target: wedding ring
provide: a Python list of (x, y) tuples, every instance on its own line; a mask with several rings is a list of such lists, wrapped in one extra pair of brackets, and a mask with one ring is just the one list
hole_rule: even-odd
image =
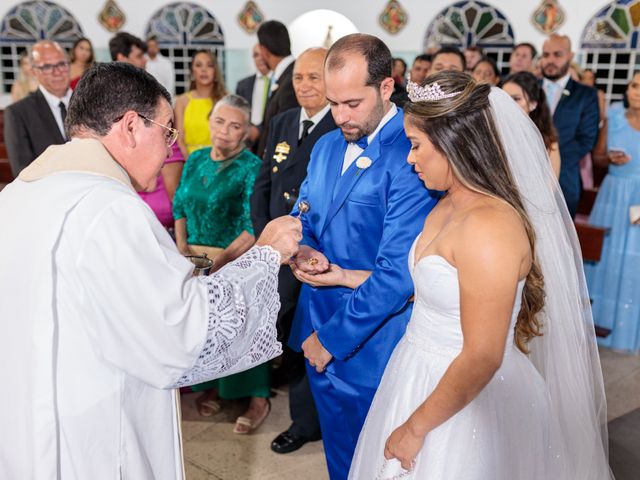
[(314, 266), (318, 263), (318, 259), (314, 257), (307, 259), (307, 264), (311, 265), (309, 266)]

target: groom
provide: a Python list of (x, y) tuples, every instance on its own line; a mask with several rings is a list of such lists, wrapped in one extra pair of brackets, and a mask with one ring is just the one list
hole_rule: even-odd
[(392, 58), (388, 48), (379, 38), (363, 34), (354, 34), (339, 39), (329, 51), (325, 64), (326, 92), (336, 124), (340, 127), (322, 137), (313, 149), (306, 179), (302, 185), (299, 198), (309, 203), (310, 211), (302, 215), (304, 236), (299, 254), (291, 265), (297, 277), (304, 282), (289, 343), (295, 349), (302, 349), (308, 361), (307, 369), (313, 394), (318, 410), (330, 477), (334, 480), (346, 479), (361, 428), (389, 357), (405, 330), (411, 311), (412, 282), (408, 270), (407, 255), (436, 199), (425, 188), (406, 161), (410, 146), (403, 129), (403, 113), (389, 100), (393, 91)]

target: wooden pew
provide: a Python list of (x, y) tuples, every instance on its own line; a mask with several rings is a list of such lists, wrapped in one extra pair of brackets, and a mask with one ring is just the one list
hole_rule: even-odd
[[(598, 227), (588, 224), (576, 223), (575, 225), (582, 252), (583, 260), (591, 262), (596, 262), (600, 261), (604, 239), (610, 229), (606, 228)], [(596, 336), (606, 338), (611, 332), (611, 330), (606, 328), (595, 325)]]

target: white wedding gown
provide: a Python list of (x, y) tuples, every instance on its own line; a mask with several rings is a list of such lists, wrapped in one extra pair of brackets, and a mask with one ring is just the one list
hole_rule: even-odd
[(503, 363), (492, 379), (476, 398), (458, 413), (427, 435), (413, 471), (405, 476), (398, 460), (386, 462), (383, 454), (386, 441), (393, 430), (402, 424), (434, 390), (452, 361), (461, 351), (463, 340), (460, 322), (458, 271), (442, 257), (434, 255), (424, 257), (414, 266), (415, 241), (409, 255), (409, 265), (415, 287), (415, 305), (406, 333), (397, 346), (387, 366), (359, 439), (349, 475), (349, 479), (366, 480), (414, 479), (425, 480), (540, 480), (560, 478), (554, 473), (563, 459), (549, 446), (550, 430), (558, 424), (550, 418), (549, 397), (544, 381), (529, 359), (515, 347), (513, 336), (524, 281), (520, 282), (512, 316), (510, 332), (506, 343)]

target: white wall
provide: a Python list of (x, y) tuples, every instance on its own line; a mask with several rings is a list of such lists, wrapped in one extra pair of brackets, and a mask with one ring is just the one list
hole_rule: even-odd
[[(295, 0), (255, 0), (268, 19), (277, 19), (287, 24), (305, 12), (320, 8), (332, 9), (348, 17), (361, 31), (379, 36), (395, 51), (421, 51), (423, 37), (429, 24), (440, 10), (453, 3), (453, 0), (399, 0), (409, 13), (409, 22), (399, 34), (389, 35), (378, 25), (378, 16), (386, 4), (386, 0)], [(245, 0), (190, 0), (207, 8), (221, 23), (226, 39), (227, 46), (233, 49), (248, 49), (255, 43), (255, 35), (249, 35), (238, 25), (237, 16)], [(540, 46), (545, 37), (531, 25), (530, 16), (541, 0), (484, 0), (502, 11), (514, 27), (516, 41), (529, 41)], [(111, 35), (97, 22), (98, 12), (105, 3), (101, 1), (73, 0), (55, 0), (75, 15), (85, 32), (93, 41), (98, 48), (105, 48)], [(578, 42), (582, 30), (591, 16), (608, 2), (600, 0), (562, 0), (560, 3), (567, 13), (567, 21), (561, 32), (569, 35), (574, 42)], [(163, 5), (170, 3), (156, 0), (117, 0), (128, 19), (122, 30), (141, 36), (151, 15)], [(0, 17), (4, 16), (9, 9), (22, 2), (7, 0), (0, 5)]]

